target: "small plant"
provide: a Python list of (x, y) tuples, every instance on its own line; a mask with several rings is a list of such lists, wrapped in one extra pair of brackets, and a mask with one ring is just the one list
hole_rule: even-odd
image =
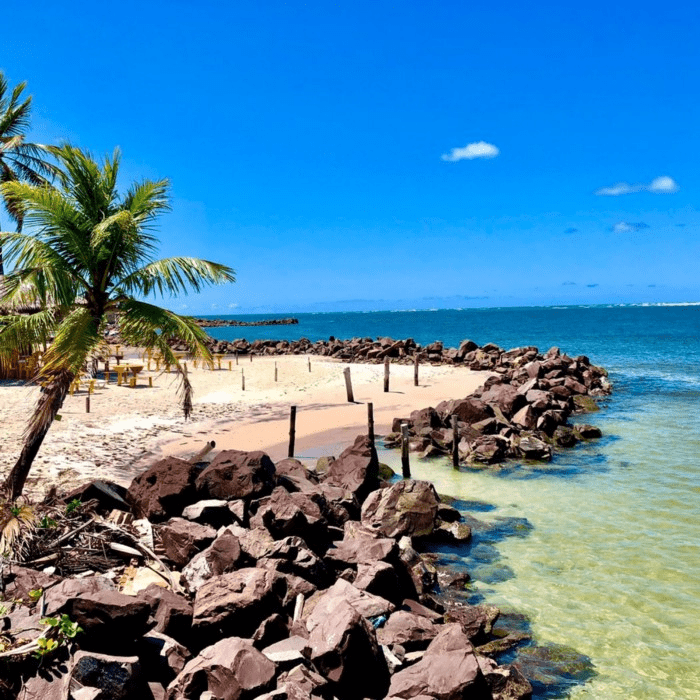
[(38, 527), (42, 529), (48, 529), (56, 527), (58, 523), (54, 519), (44, 515), (39, 522)]
[(37, 641), (38, 649), (33, 653), (36, 658), (42, 659), (61, 646), (66, 644), (78, 634), (84, 630), (75, 622), (73, 622), (68, 615), (64, 614), (59, 617), (49, 617), (41, 619), (41, 623), (50, 628), (45, 635), (40, 637)]
[(28, 596), (32, 602), (34, 602), (38, 601), (41, 597), (43, 593), (43, 589), (39, 588), (34, 590), (29, 591)]
[(4, 605), (0, 604), (0, 617), (2, 617), (8, 614), (8, 608)]
[(80, 499), (75, 498), (68, 503), (66, 507), (65, 511), (66, 517), (78, 511), (82, 505)]

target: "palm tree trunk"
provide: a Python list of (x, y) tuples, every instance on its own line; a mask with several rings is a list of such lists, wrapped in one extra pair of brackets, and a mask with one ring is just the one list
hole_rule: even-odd
[(44, 389), (28, 427), (23, 448), (19, 457), (3, 485), (10, 501), (15, 501), (22, 493), (34, 460), (50, 427), (59, 411), (75, 377), (75, 373), (64, 371), (54, 378)]

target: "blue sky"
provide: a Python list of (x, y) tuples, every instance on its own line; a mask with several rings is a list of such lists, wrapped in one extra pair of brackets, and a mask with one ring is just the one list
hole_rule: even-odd
[(124, 180), (167, 177), (172, 181), (173, 211), (161, 220), (162, 255), (194, 255), (232, 265), (238, 273), (238, 283), (165, 303), (174, 309), (193, 314), (380, 308), (670, 301), (700, 300), (699, 252), (700, 113), (696, 6), (683, 3), (589, 3), (339, 2), (171, 2), (34, 2), (4, 7), (0, 66), (12, 84), (25, 80), (34, 99), (33, 139), (46, 142), (69, 140), (98, 154), (122, 148)]

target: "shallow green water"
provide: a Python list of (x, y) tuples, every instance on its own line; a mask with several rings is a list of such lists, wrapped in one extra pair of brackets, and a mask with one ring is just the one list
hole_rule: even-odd
[[(598, 414), (596, 418), (608, 437), (559, 455), (552, 464), (543, 468), (518, 465), (497, 471), (455, 472), (446, 462), (412, 460), (413, 477), (432, 480), (439, 492), (496, 506), (493, 510), (472, 513), (480, 519), (493, 522), (503, 517), (525, 518), (533, 527), (526, 536), (506, 537), (497, 543), (498, 561), (484, 564), (468, 549), (462, 553), (474, 580), (474, 590), (490, 603), (528, 615), (537, 643), (566, 645), (591, 658), (596, 676), (570, 690), (568, 697), (602, 700), (628, 698), (655, 700), (662, 698), (700, 698), (698, 659), (700, 652), (700, 472), (696, 458), (700, 452), (698, 433), (685, 432), (698, 426), (678, 415), (660, 425), (658, 412), (651, 410), (617, 420)], [(399, 470), (395, 453), (381, 455)]]

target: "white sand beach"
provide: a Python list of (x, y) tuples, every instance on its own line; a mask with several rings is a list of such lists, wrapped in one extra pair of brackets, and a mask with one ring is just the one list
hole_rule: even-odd
[[(108, 479), (126, 485), (150, 463), (166, 455), (192, 456), (209, 440), (215, 440), (217, 449), (266, 450), (275, 461), (287, 457), (290, 407), (297, 405), (295, 456), (303, 456), (316, 448), (329, 446), (329, 455), (353, 441), (356, 435), (367, 432), (367, 402), (373, 402), (376, 434), (381, 435), (390, 431), (393, 418), (406, 416), (412, 411), (447, 399), (464, 397), (480, 386), (489, 374), (451, 366), (421, 365), (419, 387), (414, 386), (412, 365), (391, 365), (390, 392), (383, 392), (383, 365), (347, 364), (318, 357), (293, 356), (242, 358), (228, 370), (228, 359), (223, 361), (221, 370), (196, 369), (188, 362), (189, 375), (194, 388), (194, 408), (191, 421), (184, 421), (178, 395), (178, 380), (175, 373), (141, 372), (137, 387), (117, 386), (112, 374), (112, 383), (94, 392), (90, 398), (90, 413), (86, 413), (86, 390), (67, 397), (57, 422), (51, 427), (33, 467), (26, 489), (31, 496), (39, 496), (49, 483), (68, 488), (95, 478)], [(38, 387), (17, 382), (0, 382), (0, 475), (8, 472), (20, 452), (23, 431), (39, 395)], [(343, 369), (350, 366), (355, 403), (347, 403)], [(245, 390), (242, 390), (242, 371), (245, 375)], [(150, 375), (154, 386), (147, 386)]]

